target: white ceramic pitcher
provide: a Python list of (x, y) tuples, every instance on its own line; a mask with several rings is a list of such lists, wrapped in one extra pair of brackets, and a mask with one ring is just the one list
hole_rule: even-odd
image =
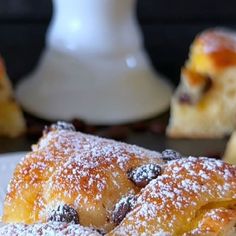
[(37, 116), (51, 120), (61, 119), (68, 120), (75, 118), (80, 118), (90, 123), (97, 124), (113, 124), (124, 123), (151, 117), (167, 109), (170, 101), (171, 89), (169, 85), (153, 72), (148, 59), (142, 47), (142, 38), (137, 25), (135, 13), (136, 0), (53, 0), (54, 14), (46, 38), (47, 45), (42, 55), (38, 66), (35, 71), (20, 83), (17, 89), (17, 97), (25, 109)]

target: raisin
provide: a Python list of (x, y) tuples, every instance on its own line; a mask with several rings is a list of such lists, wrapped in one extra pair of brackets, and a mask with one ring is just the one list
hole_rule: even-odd
[(133, 209), (136, 201), (136, 197), (134, 195), (130, 195), (123, 198), (116, 204), (114, 209), (113, 211), (112, 218), (112, 222), (117, 225), (122, 221), (127, 214), (129, 212)]
[(178, 159), (182, 158), (181, 154), (179, 152), (169, 149), (167, 149), (163, 151), (162, 154), (162, 159), (165, 161), (169, 161)]
[(61, 205), (56, 208), (58, 209), (53, 210), (51, 213), (50, 218), (49, 216), (48, 221), (64, 222), (69, 223), (79, 224), (79, 217), (77, 211), (73, 208), (68, 205), (64, 204), (66, 205)]
[(72, 131), (76, 131), (75, 126), (70, 123), (65, 122), (61, 121), (59, 121), (55, 124), (53, 124), (50, 126), (48, 127), (47, 125), (44, 129), (44, 135), (46, 132), (46, 134), (51, 131), (57, 131), (55, 130), (61, 131), (59, 130)]
[(156, 178), (161, 174), (161, 170), (162, 170), (160, 166), (156, 164), (146, 164), (130, 171), (128, 171), (128, 177), (136, 186), (141, 187), (145, 187), (151, 180)]
[(181, 93), (178, 98), (179, 102), (185, 104), (192, 104), (192, 100), (190, 95), (186, 93)]

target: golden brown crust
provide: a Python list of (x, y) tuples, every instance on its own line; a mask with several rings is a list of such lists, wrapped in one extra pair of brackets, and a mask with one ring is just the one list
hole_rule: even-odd
[(211, 235), (213, 236), (218, 235), (222, 236), (229, 235), (235, 235), (236, 231), (235, 225), (236, 223), (236, 209), (217, 208), (208, 211), (202, 215), (197, 223), (197, 227), (192, 230), (184, 235), (185, 236)]
[(236, 168), (232, 166), (219, 161), (203, 158), (196, 158), (190, 157), (190, 158), (173, 161), (168, 165), (164, 171), (163, 175), (152, 181), (140, 192), (135, 208), (126, 216), (119, 226), (112, 231), (109, 235), (140, 235), (144, 233), (148, 235), (153, 235), (157, 233), (163, 233), (163, 235), (174, 235), (179, 236), (189, 232), (195, 227), (199, 220), (198, 216), (204, 213), (211, 211), (216, 208), (223, 207), (227, 209), (236, 209)]
[(12, 87), (10, 82), (7, 78), (6, 71), (5, 72), (5, 67), (3, 59), (0, 56), (0, 102), (7, 102), (11, 99), (13, 91), (12, 92)]
[[(15, 170), (4, 205), (3, 222), (8, 223), (21, 222), (34, 225), (28, 227), (21, 224), (15, 224), (4, 229), (9, 230), (14, 230), (18, 228), (24, 230), (38, 230), (40, 226), (54, 227), (52, 221), (58, 221), (54, 230), (60, 230), (57, 225), (78, 224), (101, 230), (109, 235), (144, 235), (195, 236), (199, 232), (203, 235), (220, 235), (234, 226), (236, 219), (236, 167), (214, 159), (189, 157), (185, 158), (178, 153), (170, 150), (160, 153), (149, 151), (139, 147), (76, 132), (72, 130), (66, 130), (63, 122), (63, 129), (58, 128), (45, 132), (38, 144), (33, 146), (33, 151), (27, 155)], [(143, 177), (154, 176), (143, 188), (134, 183), (141, 183)], [(36, 223), (51, 221), (41, 225)], [(73, 230), (81, 227), (73, 226)]]
[(16, 102), (13, 97), (13, 92), (12, 87), (10, 81), (7, 76), (5, 69), (4, 63), (1, 57), (0, 58), (0, 135), (2, 136), (6, 136), (15, 137), (21, 135), (25, 130), (26, 126), (22, 112), (19, 106)]
[(198, 87), (204, 84), (206, 80), (206, 77), (198, 73), (197, 73), (194, 71), (187, 68), (183, 68), (181, 71), (181, 75), (182, 75), (189, 85), (189, 86)]
[(221, 29), (213, 29), (204, 32), (198, 36), (195, 42), (196, 45), (201, 45), (203, 49), (203, 53), (204, 53), (209, 56), (209, 58), (213, 63), (216, 68), (221, 69), (226, 68), (224, 67), (235, 66), (236, 64), (236, 36), (233, 32)]
[(131, 192), (137, 192), (140, 188), (136, 187), (127, 177), (128, 170), (146, 163), (161, 163), (160, 154), (155, 152), (149, 151), (139, 147), (113, 141), (79, 133), (73, 131), (57, 130), (53, 130), (43, 136), (37, 145), (33, 146), (33, 152), (29, 153), (21, 163), (16, 168), (5, 202), (3, 220), (5, 222), (15, 222), (34, 223), (40, 221), (44, 222), (48, 219), (51, 210), (61, 204), (68, 204), (75, 208), (79, 213), (80, 221), (83, 225), (91, 225), (97, 228), (109, 230), (113, 225), (109, 218), (112, 210), (121, 197)]

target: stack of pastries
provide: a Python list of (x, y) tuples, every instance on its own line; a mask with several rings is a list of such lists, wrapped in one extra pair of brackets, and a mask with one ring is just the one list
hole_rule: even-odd
[(21, 135), (25, 130), (25, 123), (22, 112), (20, 108), (16, 102), (13, 97), (13, 93), (10, 81), (8, 78), (6, 73), (4, 64), (2, 59), (0, 57), (0, 135), (13, 137)]
[(209, 138), (222, 137), (232, 133), (236, 126), (236, 33), (225, 29), (210, 29), (198, 35), (194, 41), (191, 47), (189, 58), (181, 72), (181, 80), (179, 85), (172, 100), (171, 107), (171, 115), (167, 133), (170, 137), (205, 138)]
[(4, 226), (0, 228), (0, 235), (107, 235), (111, 236), (120, 235), (192, 236), (200, 235), (229, 236), (236, 235), (236, 167), (218, 160), (205, 158), (183, 157), (177, 152), (170, 150), (166, 150), (161, 153), (150, 151), (140, 147), (76, 132), (73, 126), (62, 122), (45, 129), (43, 136), (39, 141), (17, 166), (7, 192), (2, 219)]

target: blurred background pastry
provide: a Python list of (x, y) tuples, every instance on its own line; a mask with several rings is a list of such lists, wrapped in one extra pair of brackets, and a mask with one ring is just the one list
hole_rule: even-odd
[(223, 157), (224, 161), (225, 161), (232, 164), (236, 165), (236, 131), (234, 131), (231, 136), (226, 146), (225, 152)]
[(16, 137), (17, 136), (22, 135), (25, 130), (26, 126), (22, 111), (20, 107), (15, 100), (11, 83), (7, 75), (5, 68), (4, 63), (2, 58), (0, 58), (0, 136)]
[(236, 32), (225, 29), (220, 29), (216, 28), (207, 30), (198, 35), (192, 44), (190, 49), (189, 58), (185, 64), (181, 71), (181, 81), (173, 97), (171, 105), (171, 113), (167, 132), (168, 136), (178, 138), (182, 137), (193, 138), (210, 138), (223, 137), (231, 133), (235, 129), (236, 123), (236, 36)]

